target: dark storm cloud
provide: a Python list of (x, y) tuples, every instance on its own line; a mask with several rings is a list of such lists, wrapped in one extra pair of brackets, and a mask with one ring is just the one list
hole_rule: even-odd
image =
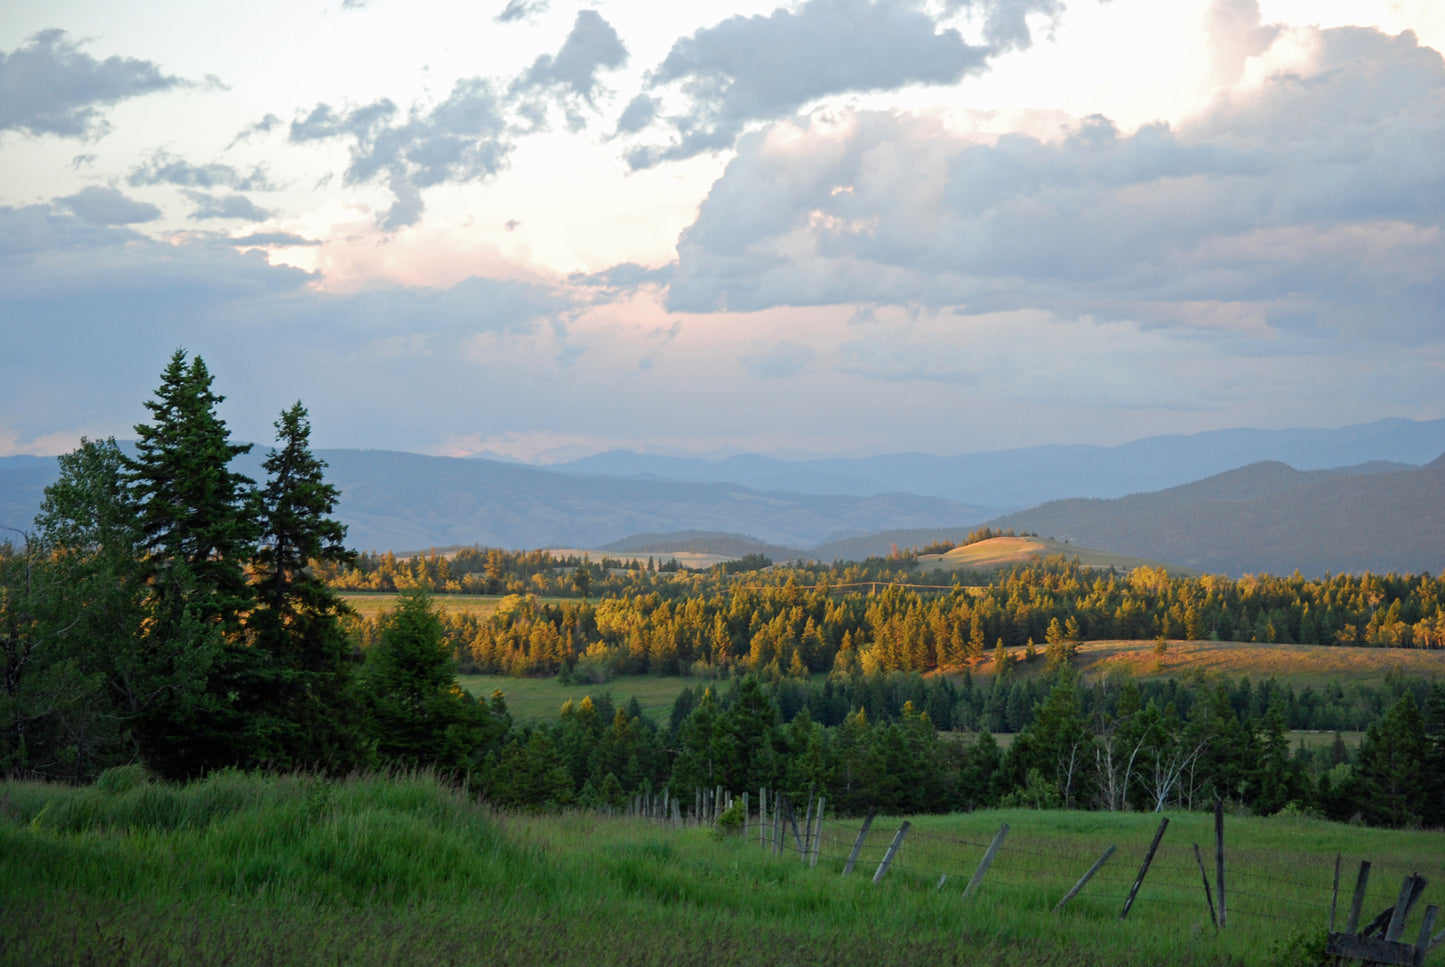
[(181, 79), (166, 75), (150, 61), (112, 56), (100, 61), (80, 50), (63, 29), (49, 29), (30, 37), (28, 44), (8, 53), (0, 52), (0, 131), (13, 130), (39, 135), (85, 138), (102, 136), (108, 129), (102, 109), (126, 99), (183, 85)]
[(681, 239), (669, 305), (678, 310), (757, 309), (775, 305), (868, 302), (958, 306), (969, 312), (1037, 308), (1168, 326), (1246, 327), (1263, 325), (1316, 331), (1350, 329), (1400, 337), (1438, 329), (1438, 306), (1445, 303), (1445, 165), (1445, 62), (1406, 33), (1398, 37), (1354, 28), (1320, 32), (1319, 65), (1306, 76), (1273, 77), (1258, 91), (1242, 91), (1179, 131), (1158, 123), (1124, 135), (1106, 117), (1086, 117), (1053, 143), (1013, 134), (990, 145), (959, 140), (928, 118), (866, 112), (840, 123), (789, 121), (795, 151), (770, 150), (770, 138), (784, 136), (784, 127), (748, 136)]
[(58, 204), (62, 204), (84, 220), (99, 225), (121, 225), (147, 222), (160, 218), (161, 210), (154, 205), (133, 200), (115, 188), (90, 186), (73, 195), (55, 199)]
[[(634, 169), (732, 146), (748, 122), (785, 117), (818, 98), (840, 94), (892, 90), (915, 84), (950, 84), (984, 69), (989, 50), (968, 45), (956, 29), (940, 29), (936, 21), (915, 4), (868, 0), (809, 0), (795, 10), (780, 9), (767, 16), (737, 16), (677, 41), (648, 81), (653, 91), (675, 84), (687, 103), (682, 115), (667, 118), (677, 137), (671, 145), (637, 148), (628, 157)], [(628, 120), (638, 124), (640, 114)]]

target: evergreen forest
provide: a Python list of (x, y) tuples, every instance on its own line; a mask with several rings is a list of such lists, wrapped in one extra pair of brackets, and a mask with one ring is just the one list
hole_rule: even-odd
[[(1078, 645), (1091, 640), (1204, 640), (1425, 649), (1445, 648), (1445, 580), (1427, 575), (1173, 577), (1160, 568), (1097, 572), (1063, 559), (945, 577), (920, 570), (912, 550), (854, 563), (778, 565), (758, 556), (696, 572), (669, 561), (557, 559), (547, 552), (476, 548), (408, 556), (352, 553), (333, 514), (339, 496), (310, 447), (310, 417), (300, 401), (280, 414), (261, 482), (230, 469), (249, 446), (232, 442), (205, 362), (178, 349), (163, 371), (132, 456), (113, 440), (87, 441), (66, 457), (32, 528), (0, 546), (0, 767), (6, 775), (89, 782), (111, 767), (138, 764), (162, 778), (183, 781), (227, 768), (343, 774), (374, 769), (432, 769), (498, 806), (532, 811), (568, 806), (619, 808), (637, 792), (778, 789), (799, 800), (818, 788), (838, 811), (945, 812), (997, 806), (1115, 810), (1212, 807), (1217, 798), (1262, 815), (1288, 810), (1391, 827), (1445, 826), (1445, 682), (1394, 675), (1378, 686), (1338, 681), (1322, 688), (1201, 676), (1150, 682), (1080, 676), (1073, 664)], [(502, 692), (475, 698), (457, 684), (458, 672), (560, 677), (597, 684), (598, 691), (542, 722), (514, 722)], [(616, 675), (688, 674), (708, 681), (681, 692), (665, 721), (651, 721), (634, 702), (615, 705), (604, 685)], [(395, 605), (375, 622), (358, 617), (343, 592), (395, 591)], [(446, 610), (437, 603), (446, 594), (504, 595), (486, 616)], [(1294, 744), (1290, 730), (1363, 732), (1358, 743)], [(992, 656), (989, 676), (967, 671)]]

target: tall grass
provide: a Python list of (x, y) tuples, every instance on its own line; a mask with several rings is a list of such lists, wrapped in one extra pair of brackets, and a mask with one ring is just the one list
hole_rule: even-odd
[[(1259, 964), (1275, 962), (1283, 941), (1300, 932), (1323, 936), (1335, 853), (1377, 863), (1370, 907), (1387, 905), (1411, 863), (1432, 879), (1425, 902), (1437, 902), (1442, 862), (1438, 835), (1358, 829), (1296, 818), (1230, 819), (1231, 923), (1217, 936), (1207, 917), (1190, 844), (1213, 836), (1209, 817), (1177, 815), (1128, 921), (1116, 918), (1157, 816), (1012, 812), (918, 818), (893, 868), (877, 887), (870, 875), (898, 820), (878, 818), (862, 865), (847, 879), (839, 875), (858, 823), (829, 822), (823, 858), (816, 868), (759, 848), (756, 831), (739, 837), (586, 813), (545, 816), (498, 815), (429, 775), (355, 777), (345, 781), (223, 773), (184, 787), (158, 785), (133, 772), (110, 774), (88, 790), (17, 782), (0, 786), (0, 963), (369, 964), (377, 963), (902, 964), (949, 962), (1008, 964)], [(1063, 891), (1110, 842), (1118, 846), (1116, 858), (1061, 915), (1049, 912)], [(1012, 830), (981, 890), (966, 899), (961, 891), (988, 840), (1004, 821)]]

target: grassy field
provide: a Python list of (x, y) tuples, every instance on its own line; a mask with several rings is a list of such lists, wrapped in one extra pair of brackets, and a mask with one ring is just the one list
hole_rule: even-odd
[(1201, 576), (1204, 572), (1156, 561), (1132, 557), (1045, 538), (1029, 537), (998, 537), (955, 548), (941, 555), (919, 555), (918, 566), (927, 570), (949, 571), (1010, 566), (1060, 554), (1067, 559), (1077, 558), (1082, 566), (1093, 568), (1113, 568), (1126, 572), (1141, 566), (1162, 567), (1175, 577)]
[[(1084, 677), (1116, 675), (1138, 679), (1238, 678), (1247, 675), (1256, 682), (1273, 676), (1298, 688), (1308, 685), (1318, 688), (1333, 681), (1378, 685), (1389, 675), (1419, 676), (1432, 679), (1445, 677), (1445, 658), (1438, 650), (1174, 640), (1167, 642), (1165, 652), (1158, 654), (1155, 642), (1127, 641), (1097, 641), (1080, 643), (1073, 665)], [(1042, 643), (1038, 644), (1040, 658), (1031, 665), (1023, 663), (1023, 648), (1013, 649), (1015, 675), (1043, 674)], [(987, 677), (993, 673), (992, 652), (972, 662), (971, 674)]]
[(564, 559), (570, 557), (586, 558), (595, 563), (608, 558), (644, 567), (650, 557), (656, 565), (674, 559), (685, 568), (704, 571), (718, 564), (738, 559), (737, 555), (728, 555), (688, 551), (626, 552), (562, 548), (548, 551), (554, 559)]
[[(309, 777), (251, 777), (228, 772), (180, 789), (133, 782), (124, 772), (87, 789), (17, 783), (0, 786), (0, 964), (535, 964), (539, 963), (912, 965), (938, 963), (1083, 965), (1266, 965), (1310, 962), (1290, 957), (1290, 944), (1323, 941), (1337, 854), (1350, 885), (1359, 859), (1374, 863), (1367, 915), (1390, 905), (1404, 875), (1418, 869), (1430, 883), (1405, 932), (1413, 939), (1426, 903), (1440, 904), (1445, 864), (1438, 833), (1376, 831), (1293, 817), (1227, 820), (1228, 927), (1216, 934), (1206, 910), (1191, 844), (1212, 844), (1212, 817), (1176, 812), (1127, 921), (1117, 916), (1160, 817), (1152, 815), (1009, 811), (915, 818), (893, 867), (876, 887), (870, 876), (899, 820), (879, 816), (854, 875), (839, 875), (858, 822), (829, 819), (817, 868), (761, 849), (752, 829), (735, 836), (586, 813), (545, 816), (500, 815), (425, 776), (327, 781)], [(1074, 880), (1110, 844), (1118, 853), (1060, 915), (1050, 911)], [(980, 890), (965, 899), (962, 888), (1001, 824), (1009, 833)]]
[[(480, 595), (448, 594), (434, 596), (432, 600), (437, 608), (444, 611), (482, 617), (495, 613), (506, 596), (500, 595)], [(347, 593), (340, 595), (350, 607), (364, 618), (374, 621), (395, 608), (399, 595), (387, 592)], [(558, 597), (540, 597), (539, 601), (543, 603), (557, 603), (574, 599)]]
[[(1445, 660), (1438, 651), (1332, 646), (1275, 645), (1231, 642), (1170, 641), (1163, 655), (1157, 654), (1155, 642), (1106, 641), (1081, 643), (1074, 664), (1085, 679), (1113, 675), (1143, 680), (1177, 678), (1183, 680), (1249, 677), (1257, 683), (1272, 676), (1299, 689), (1307, 685), (1319, 689), (1333, 681), (1378, 686), (1390, 675), (1420, 676), (1429, 679), (1445, 679)], [(681, 689), (700, 684), (724, 685), (712, 679), (648, 675), (618, 676), (603, 684), (563, 684), (559, 678), (525, 679), (485, 675), (462, 675), (457, 679), (472, 695), (489, 696), (498, 688), (505, 693), (511, 713), (522, 722), (554, 717), (565, 701), (608, 692), (619, 706), (635, 695), (647, 716), (655, 722), (666, 716)], [(1032, 665), (1023, 662), (1023, 649), (1013, 649), (1015, 676), (1042, 675), (1046, 667), (1041, 655)], [(982, 684), (994, 674), (992, 654), (974, 661), (968, 670)], [(962, 673), (963, 669), (949, 669), (948, 674)]]
[(457, 682), (474, 696), (490, 697), (495, 690), (501, 690), (506, 698), (508, 708), (515, 721), (523, 722), (555, 718), (563, 704), (570, 699), (578, 702), (587, 695), (597, 696), (607, 693), (619, 708), (635, 696), (646, 717), (657, 723), (666, 719), (679, 693), (685, 688), (700, 684), (724, 688), (727, 682), (689, 677), (644, 675), (622, 676), (601, 684), (563, 684), (559, 678), (517, 678), (489, 675), (460, 675)]

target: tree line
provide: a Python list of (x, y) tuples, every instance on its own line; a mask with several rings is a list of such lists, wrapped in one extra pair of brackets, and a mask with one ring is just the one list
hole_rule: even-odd
[[(999, 570), (981, 584), (913, 588), (926, 578), (873, 569), (873, 564), (777, 568), (734, 576), (720, 569), (670, 575), (635, 567), (585, 581), (586, 597), (576, 588), (580, 562), (565, 579), (543, 553), (492, 550), (484, 552), (500, 573), (513, 564), (532, 571), (531, 584), (552, 594), (510, 594), (491, 616), (448, 615), (445, 632), (465, 671), (514, 675), (566, 675), (601, 681), (614, 674), (797, 675), (840, 670), (927, 672), (964, 666), (992, 653), (999, 664), (1038, 658), (1054, 668), (1082, 642), (1093, 640), (1236, 640), (1266, 643), (1440, 648), (1445, 634), (1445, 576), (1341, 575), (1318, 579), (1270, 576), (1179, 578), (1153, 567), (1101, 574), (1060, 558)], [(394, 563), (412, 575), (401, 586), (435, 588), (426, 578), (444, 558), (422, 556)]]
[[(667, 791), (689, 803), (696, 789), (720, 786), (735, 793), (769, 787), (801, 800), (810, 789), (823, 793), (840, 813), (858, 815), (874, 806), (898, 814), (1010, 807), (1140, 810), (1209, 808), (1219, 798), (1261, 815), (1287, 810), (1385, 826), (1445, 825), (1445, 685), (1407, 686), (1352, 751), (1337, 734), (1333, 743), (1314, 748), (1292, 745), (1279, 692), (1262, 714), (1236, 710), (1226, 683), (1198, 690), (1184, 714), (1175, 702), (1148, 698), (1133, 684), (1085, 687), (1066, 666), (1053, 676), (1033, 718), (1005, 750), (990, 732), (942, 733), (925, 706), (931, 701), (917, 676), (883, 674), (811, 683), (762, 681), (752, 674), (723, 684), (684, 690), (664, 723), (649, 723), (634, 700), (618, 708), (607, 694), (567, 703), (555, 720), (512, 729), (475, 767), (472, 780), (498, 803), (512, 807), (621, 806), (633, 793)], [(894, 716), (871, 715), (859, 693), (870, 689), (903, 700)]]
[[(696, 787), (824, 789), (837, 808), (928, 812), (1007, 804), (1105, 809), (1195, 807), (1220, 796), (1262, 813), (1294, 808), (1391, 825), (1444, 823), (1445, 687), (1393, 677), (1380, 689), (1237, 683), (1080, 683), (1070, 665), (1071, 648), (1090, 635), (1220, 633), (1250, 626), (1295, 635), (1308, 615), (1317, 631), (1343, 623), (1357, 639), (1439, 620), (1440, 582), (1428, 577), (1177, 579), (1155, 569), (1096, 575), (1062, 559), (1001, 571), (989, 584), (918, 590), (898, 562), (695, 572), (551, 562), (550, 555), (479, 550), (451, 558), (495, 580), (566, 576), (574, 596), (557, 602), (515, 593), (485, 620), (443, 613), (428, 588), (451, 585), (440, 555), (381, 559), (412, 584), (378, 623), (359, 623), (329, 581), (358, 567), (332, 514), (338, 496), (310, 448), (308, 414), (299, 402), (281, 414), (259, 484), (230, 469), (249, 446), (231, 442), (205, 362), (178, 349), (163, 372), (132, 457), (112, 441), (85, 441), (62, 461), (32, 531), (0, 548), (0, 768), (6, 774), (89, 780), (111, 765), (136, 762), (177, 780), (225, 767), (340, 771), (391, 766), (437, 768), (508, 807), (616, 803), (633, 792), (666, 788), (686, 799)], [(605, 694), (566, 705), (554, 721), (517, 726), (501, 693), (475, 699), (457, 684), (458, 666), (603, 679), (616, 672), (704, 670), (728, 685), (684, 690), (665, 723), (650, 723), (635, 704), (617, 709)], [(1289, 727), (1367, 727), (1361, 747), (1291, 748)], [(921, 674), (983, 651), (992, 639), (998, 659), (989, 681)], [(1046, 675), (1014, 678), (1007, 646), (1036, 639)], [(593, 578), (628, 590), (593, 598)], [(993, 732), (1017, 733), (1005, 750)], [(865, 594), (846, 585), (882, 583)]]

